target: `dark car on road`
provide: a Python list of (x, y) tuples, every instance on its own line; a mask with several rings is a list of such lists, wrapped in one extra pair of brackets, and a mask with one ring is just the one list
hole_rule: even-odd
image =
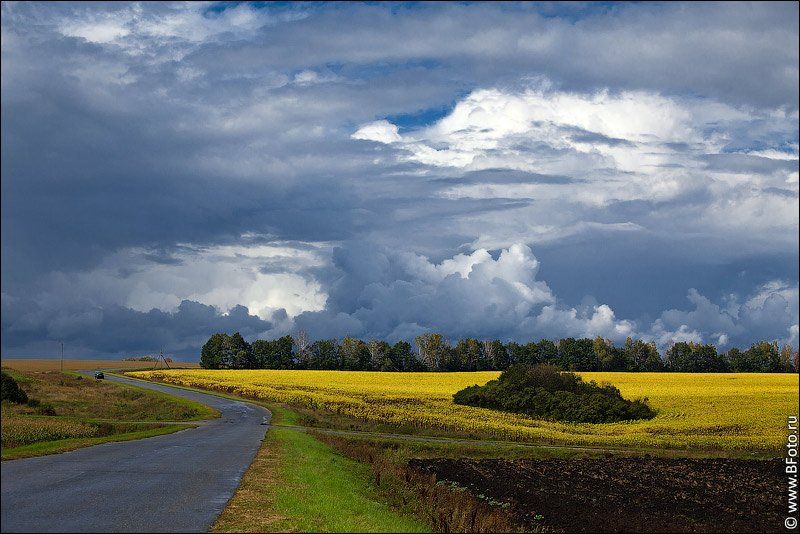
[(104, 379), (104, 373), (101, 371), (96, 371), (94, 375), (96, 379)]

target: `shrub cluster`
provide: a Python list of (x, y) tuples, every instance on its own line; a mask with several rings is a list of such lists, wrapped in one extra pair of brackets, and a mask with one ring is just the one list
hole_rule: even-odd
[(19, 386), (15, 380), (10, 375), (5, 372), (1, 372), (1, 377), (2, 375), (0, 388), (1, 392), (1, 400), (22, 404), (28, 402), (28, 398), (26, 394)]
[(503, 372), (498, 379), (489, 382), (483, 386), (471, 386), (457, 392), (453, 400), (457, 404), (488, 408), (522, 414), (541, 419), (585, 423), (607, 423), (639, 419), (652, 419), (656, 413), (642, 400), (629, 401), (623, 398), (618, 389), (611, 385), (599, 385), (594, 382), (585, 382), (576, 374), (569, 372), (560, 372), (556, 367), (549, 365), (514, 365)]

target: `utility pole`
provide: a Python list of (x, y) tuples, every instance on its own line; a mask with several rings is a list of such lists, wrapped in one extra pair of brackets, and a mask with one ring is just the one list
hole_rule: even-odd
[(60, 366), (62, 374), (63, 372), (63, 364), (64, 348), (64, 344), (62, 340), (61, 343), (61, 361)]

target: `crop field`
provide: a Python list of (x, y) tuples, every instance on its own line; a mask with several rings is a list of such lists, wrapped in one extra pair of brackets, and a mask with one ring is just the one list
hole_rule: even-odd
[(367, 422), (385, 424), (420, 432), (430, 429), (468, 436), (545, 443), (597, 446), (675, 448), (764, 452), (777, 452), (785, 445), (787, 416), (796, 412), (798, 401), (798, 376), (794, 374), (729, 374), (637, 373), (579, 373), (584, 379), (612, 383), (629, 399), (646, 397), (658, 413), (653, 420), (603, 424), (573, 424), (537, 420), (519, 415), (453, 404), (452, 394), (469, 385), (482, 384), (498, 376), (498, 372), (452, 373), (413, 373), (271, 370), (158, 370), (128, 373), (135, 377), (212, 390), (338, 414)]

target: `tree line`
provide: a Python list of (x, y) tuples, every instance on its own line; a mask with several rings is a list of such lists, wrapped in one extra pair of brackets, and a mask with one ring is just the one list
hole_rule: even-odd
[(759, 341), (744, 350), (733, 348), (721, 353), (713, 344), (678, 342), (671, 345), (662, 357), (654, 343), (628, 338), (621, 347), (604, 338), (566, 338), (556, 342), (546, 339), (525, 344), (495, 340), (462, 339), (453, 345), (439, 333), (428, 333), (415, 337), (414, 346), (404, 340), (391, 345), (384, 341), (365, 341), (355, 338), (311, 340), (303, 330), (293, 336), (287, 335), (273, 340), (257, 340), (250, 344), (239, 334), (216, 333), (202, 346), (200, 366), (210, 369), (293, 369), (403, 371), (469, 371), (504, 370), (515, 364), (550, 364), (569, 371), (714, 372), (796, 372), (798, 368), (798, 352), (787, 345), (780, 347), (777, 342)]

